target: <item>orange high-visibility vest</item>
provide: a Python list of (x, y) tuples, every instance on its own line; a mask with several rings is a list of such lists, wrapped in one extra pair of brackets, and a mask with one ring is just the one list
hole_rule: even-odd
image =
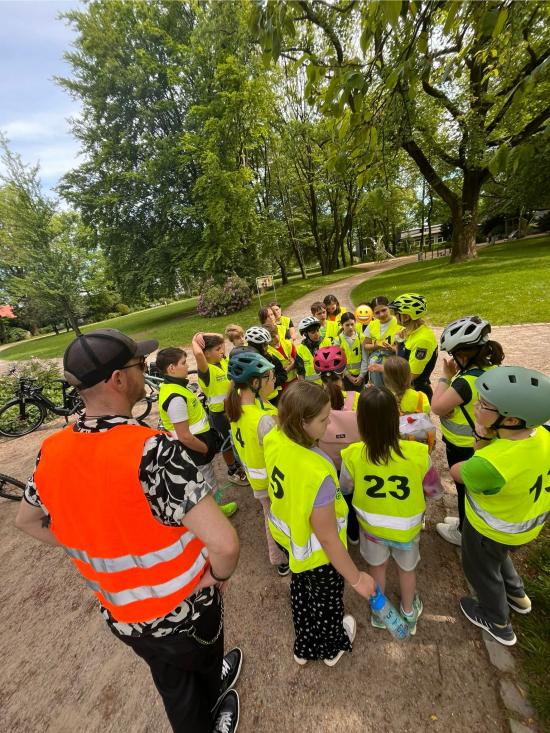
[(117, 621), (132, 623), (149, 621), (166, 615), (190, 595), (208, 566), (207, 552), (203, 543), (184, 526), (173, 527), (161, 524), (153, 515), (139, 479), (139, 468), (145, 442), (159, 432), (136, 425), (120, 425), (103, 432), (80, 433), (69, 427), (47, 438), (42, 445), (39, 463), (35, 472), (35, 480), (41, 501), (51, 517), (51, 530), (101, 603)]

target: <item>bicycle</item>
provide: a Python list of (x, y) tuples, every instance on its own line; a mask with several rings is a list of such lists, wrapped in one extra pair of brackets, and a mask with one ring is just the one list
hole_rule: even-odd
[(2, 497), (14, 501), (22, 501), (25, 485), (26, 484), (10, 476), (0, 473), (0, 497)]
[(49, 412), (65, 417), (65, 421), (68, 422), (68, 417), (84, 409), (84, 405), (76, 389), (62, 379), (52, 380), (61, 384), (62, 392), (62, 405), (57, 405), (42, 393), (43, 386), (36, 384), (37, 379), (29, 377), (20, 377), (14, 398), (5, 404), (0, 410), (0, 435), (8, 437), (20, 437), (36, 430), (43, 424)]
[[(144, 421), (149, 415), (153, 407), (153, 405), (157, 403), (161, 386), (164, 380), (154, 363), (149, 366), (149, 370), (145, 375), (145, 387), (146, 393), (144, 397), (135, 404), (133, 412), (134, 418), (138, 421)], [(195, 393), (199, 393), (199, 387), (197, 383), (192, 382), (187, 385), (190, 390)], [(189, 370), (188, 375), (196, 375), (198, 370)], [(199, 397), (204, 407), (205, 401), (202, 392)]]

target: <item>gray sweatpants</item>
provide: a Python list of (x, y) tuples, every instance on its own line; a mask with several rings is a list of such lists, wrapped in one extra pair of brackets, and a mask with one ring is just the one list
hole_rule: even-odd
[(509, 610), (506, 594), (522, 598), (525, 594), (523, 582), (516, 570), (510, 556), (510, 551), (516, 548), (502, 544), (482, 535), (471, 526), (466, 516), (462, 530), (462, 562), (465, 576), (474, 589), (481, 609), (488, 620), (497, 624), (503, 625), (509, 623)]

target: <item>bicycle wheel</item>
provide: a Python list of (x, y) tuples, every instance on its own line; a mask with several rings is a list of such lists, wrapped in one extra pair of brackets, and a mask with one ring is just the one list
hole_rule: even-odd
[(132, 412), (132, 416), (139, 422), (144, 421), (149, 415), (154, 404), (158, 398), (158, 390), (145, 383), (145, 396), (134, 405)]
[(34, 431), (43, 423), (46, 416), (46, 409), (39, 401), (32, 399), (27, 399), (23, 401), (16, 399), (9, 402), (0, 409), (0, 435), (8, 437), (19, 437), (25, 435)]
[(15, 501), (19, 501), (23, 498), (23, 494), (25, 486), (23, 482), (6, 475), (0, 473), (0, 496)]

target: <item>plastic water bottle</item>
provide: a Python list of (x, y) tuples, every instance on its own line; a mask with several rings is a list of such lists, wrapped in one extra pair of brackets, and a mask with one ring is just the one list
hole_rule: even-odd
[(370, 599), (371, 610), (386, 627), (396, 640), (403, 641), (409, 637), (409, 631), (408, 626), (396, 609), (382, 592), (380, 587), (377, 585), (375, 594)]

